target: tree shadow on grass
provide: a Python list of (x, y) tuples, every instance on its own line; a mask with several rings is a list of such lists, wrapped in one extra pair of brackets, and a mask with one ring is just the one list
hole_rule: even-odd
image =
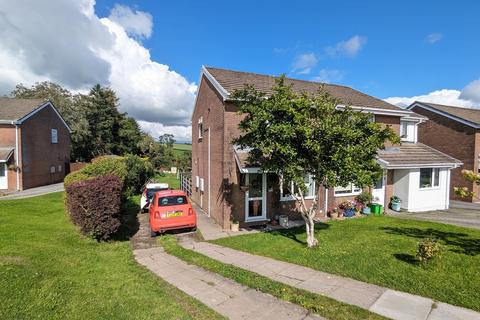
[(120, 241), (128, 241), (132, 236), (136, 234), (139, 229), (140, 225), (138, 220), (137, 215), (140, 210), (140, 207), (138, 203), (129, 198), (128, 198), (123, 202), (122, 207), (121, 220), (121, 224), (119, 229), (115, 235), (114, 239)]
[(389, 234), (401, 235), (421, 239), (431, 237), (438, 239), (442, 243), (447, 246), (449, 251), (463, 254), (473, 256), (480, 254), (480, 238), (474, 238), (464, 233), (442, 231), (430, 228), (426, 229), (415, 228), (389, 227), (382, 227), (381, 230), (385, 230)]
[[(286, 237), (294, 241), (303, 245), (307, 245), (306, 241), (298, 239), (298, 235), (306, 234), (305, 233), (305, 226), (301, 226), (297, 227), (288, 229), (281, 229), (269, 232), (273, 235), (276, 236), (281, 236)], [(315, 231), (323, 230), (329, 228), (330, 226), (329, 224), (323, 223), (316, 223), (315, 226)]]
[(399, 260), (415, 266), (419, 265), (419, 260), (414, 256), (409, 254), (397, 253), (392, 255)]

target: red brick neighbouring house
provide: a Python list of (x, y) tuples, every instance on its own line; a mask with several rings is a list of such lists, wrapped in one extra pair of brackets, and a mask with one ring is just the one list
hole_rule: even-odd
[[(199, 89), (192, 118), (192, 199), (224, 228), (228, 228), (233, 217), (243, 225), (263, 223), (277, 214), (296, 215), (297, 203), (289, 193), (287, 185), (280, 191), (278, 179), (275, 175), (262, 172), (259, 168), (246, 163), (248, 150), (242, 150), (232, 144), (232, 140), (240, 134), (238, 124), (242, 118), (230, 96), (232, 90), (244, 88), (244, 84), (252, 84), (259, 90), (268, 94), (275, 83), (275, 77), (208, 67), (202, 67)], [(426, 118), (411, 111), (402, 109), (348, 87), (330, 84), (323, 84), (325, 90), (337, 98), (344, 104), (360, 111), (371, 113), (376, 121), (391, 126), (396, 133), (403, 136), (402, 146), (391, 146), (380, 152), (378, 161), (384, 169), (384, 177), (370, 190), (380, 204), (387, 205), (391, 196), (395, 194), (402, 198), (402, 207), (411, 211), (421, 211), (448, 208), (448, 190), (450, 169), (460, 165), (459, 161), (423, 144), (417, 142), (417, 124), (424, 122)], [(317, 194), (320, 206), (318, 214), (324, 215), (328, 209), (347, 199), (353, 199), (361, 190), (355, 186), (341, 187), (326, 190), (321, 187), (316, 187), (311, 177), (305, 177), (310, 196)], [(320, 83), (291, 79), (287, 79), (286, 83), (292, 85), (295, 91), (318, 92)]]
[(70, 136), (71, 130), (50, 101), (38, 99), (26, 99), (0, 98), (0, 190), (22, 190), (63, 181), (64, 175), (68, 173), (70, 158)]
[[(463, 178), (460, 171), (464, 169), (480, 172), (480, 109), (467, 108), (461, 107), (442, 105), (417, 101), (409, 105), (408, 109), (428, 117), (429, 121), (419, 126), (419, 131), (420, 141), (429, 145), (463, 162), (463, 166), (452, 171), (450, 198), (456, 200), (462, 200), (472, 202), (480, 202), (480, 187), (474, 183), (470, 183)], [(475, 193), (476, 197), (465, 199), (459, 198), (453, 191), (453, 187), (466, 187)]]

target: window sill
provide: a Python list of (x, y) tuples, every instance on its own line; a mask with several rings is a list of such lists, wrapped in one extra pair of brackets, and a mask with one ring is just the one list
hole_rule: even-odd
[(341, 194), (334, 194), (334, 197), (340, 197), (355, 196), (360, 194), (362, 192), (360, 191), (358, 192), (349, 193)]
[(429, 187), (421, 188), (420, 186), (418, 190), (421, 191), (428, 191), (437, 190), (441, 190), (441, 187), (440, 186), (437, 186), (433, 187)]

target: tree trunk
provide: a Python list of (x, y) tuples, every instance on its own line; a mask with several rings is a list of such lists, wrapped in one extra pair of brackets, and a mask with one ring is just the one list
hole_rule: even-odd
[(303, 191), (298, 187), (301, 203), (300, 209), (301, 211), (301, 215), (305, 222), (307, 238), (307, 247), (311, 248), (318, 245), (318, 241), (315, 237), (314, 228), (315, 227), (313, 218), (314, 218), (316, 212), (317, 196), (316, 194), (314, 198), (310, 207), (308, 209), (306, 205)]

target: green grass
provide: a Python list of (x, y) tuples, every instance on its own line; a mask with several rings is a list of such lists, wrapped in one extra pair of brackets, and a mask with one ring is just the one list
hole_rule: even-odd
[(175, 150), (190, 151), (191, 153), (192, 149), (192, 145), (190, 144), (183, 144), (179, 143), (175, 143), (174, 142), (173, 147)]
[(181, 247), (173, 236), (163, 236), (158, 241), (165, 249), (169, 253), (189, 263), (193, 264), (231, 279), (241, 284), (272, 295), (278, 298), (300, 305), (309, 311), (333, 320), (366, 319), (385, 319), (385, 318), (358, 307), (337, 301), (322, 295), (315, 294), (304, 290), (295, 288), (275, 281), (255, 273), (227, 264), (222, 263), (203, 255)]
[[(233, 237), (212, 241), (217, 244), (285, 261), (379, 285), (428, 297), (441, 301), (480, 311), (480, 231), (443, 224), (399, 219), (388, 217), (368, 217), (370, 218), (344, 220), (317, 225), (316, 230), (319, 247), (312, 249), (306, 248), (305, 242), (306, 236), (303, 228)], [(437, 237), (445, 247), (444, 255), (426, 267), (419, 264), (415, 256), (419, 240), (429, 236)]]
[(179, 189), (180, 187), (180, 180), (178, 179), (176, 174), (168, 173), (157, 173), (154, 178), (155, 181), (161, 183), (168, 183), (170, 188), (175, 189)]
[(119, 241), (108, 243), (99, 243), (80, 236), (76, 228), (70, 223), (63, 207), (63, 193), (55, 193), (43, 196), (19, 200), (10, 200), (0, 201), (0, 319), (193, 319), (220, 319), (220, 316), (210, 309), (159, 279), (134, 261), (131, 246), (128, 241)]

